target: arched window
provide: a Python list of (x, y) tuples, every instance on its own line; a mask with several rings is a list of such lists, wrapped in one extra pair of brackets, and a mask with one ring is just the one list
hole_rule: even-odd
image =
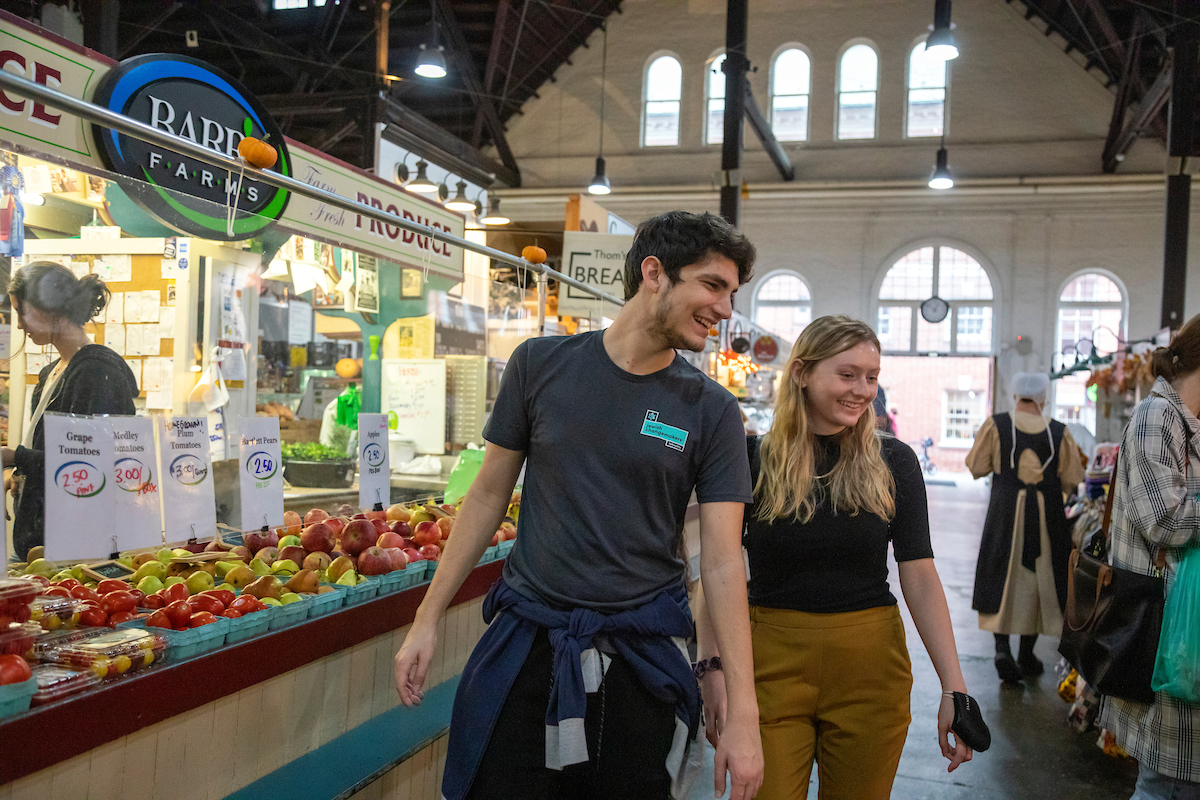
[(675, 57), (663, 55), (655, 59), (647, 69), (645, 85), (645, 104), (643, 118), (643, 146), (674, 146), (679, 144), (679, 130), (682, 71), (679, 61)]
[(916, 44), (910, 54), (908, 65), (908, 81), (906, 131), (907, 137), (936, 137), (944, 134), (948, 63), (926, 54), (925, 41)]
[[(981, 265), (967, 253), (949, 246), (926, 246), (910, 252), (895, 262), (885, 276), (879, 292), (877, 333), (885, 352), (896, 354), (940, 353), (951, 354), (990, 354), (993, 349), (993, 292), (990, 279)], [(942, 322), (928, 323), (920, 313), (921, 304), (935, 295), (948, 303), (949, 310)]]
[(705, 144), (722, 144), (723, 138), (726, 78), (722, 68), (726, 58), (724, 54), (720, 54), (711, 59), (707, 64), (705, 85), (706, 89), (706, 107)]
[(789, 348), (812, 319), (812, 303), (809, 288), (802, 278), (792, 272), (781, 272), (769, 276), (759, 284), (754, 296), (752, 316), (754, 323), (775, 334), (787, 342)]
[(802, 50), (795, 47), (781, 52), (776, 58), (772, 67), (771, 84), (771, 118), (773, 131), (778, 141), (805, 141), (808, 137), (808, 114), (811, 83), (811, 69), (809, 56)]
[[(1089, 272), (1078, 275), (1068, 282), (1059, 297), (1056, 330), (1057, 359), (1066, 367), (1086, 358), (1094, 350), (1102, 356), (1116, 351), (1124, 337), (1124, 297), (1121, 288), (1111, 279), (1101, 273)], [(1087, 372), (1079, 372), (1054, 382), (1054, 410), (1052, 416), (1060, 421), (1080, 423), (1094, 434), (1096, 418), (1095, 401), (1086, 385)]]
[(837, 127), (837, 139), (873, 139), (876, 134), (876, 98), (878, 82), (878, 56), (873, 48), (866, 44), (857, 44), (848, 48), (841, 57), (839, 64), (837, 102), (838, 106)]

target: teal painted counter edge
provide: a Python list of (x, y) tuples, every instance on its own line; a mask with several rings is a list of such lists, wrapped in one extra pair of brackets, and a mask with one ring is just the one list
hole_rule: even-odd
[(334, 800), (368, 784), (393, 766), (419, 751), (449, 728), (452, 704), (461, 676), (457, 675), (428, 690), (420, 706), (410, 708), (400, 705), (368, 721), (227, 797), (227, 800)]

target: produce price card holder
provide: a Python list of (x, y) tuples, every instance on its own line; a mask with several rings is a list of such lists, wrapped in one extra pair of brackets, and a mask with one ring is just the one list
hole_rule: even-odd
[(211, 465), (207, 419), (203, 417), (174, 417), (162, 415), (157, 424), (163, 509), (171, 512), (163, 514), (166, 542), (176, 542), (215, 535), (216, 530), (215, 499)]
[(108, 560), (100, 563), (82, 567), (82, 572), (97, 581), (108, 579), (127, 580), (137, 571), (133, 568), (114, 560)]
[(114, 456), (113, 487), (115, 518), (121, 521), (118, 534), (120, 547), (113, 547), (113, 551), (157, 547), (164, 544), (162, 518), (159, 499), (160, 475), (157, 468), (157, 454), (155, 446), (153, 420), (148, 417), (114, 417), (107, 417), (112, 430)]
[(116, 490), (109, 479), (114, 464), (112, 428), (107, 418), (94, 418), (48, 413), (44, 415), (45, 431), (45, 557), (52, 561), (79, 561), (105, 559), (113, 551), (116, 528), (114, 515)]
[(245, 417), (240, 424), (239, 450), (241, 502), (241, 522), (243, 530), (248, 531), (279, 526), (283, 525), (283, 481), (281, 463), (279, 421), (278, 417)]
[(359, 413), (358, 417), (359, 439), (359, 468), (360, 508), (365, 509), (383, 510), (390, 502), (390, 477), (388, 427), (388, 414)]

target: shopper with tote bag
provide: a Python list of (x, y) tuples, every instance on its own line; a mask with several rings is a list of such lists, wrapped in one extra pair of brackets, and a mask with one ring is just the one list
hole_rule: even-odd
[[(1151, 370), (1157, 379), (1149, 396), (1136, 407), (1123, 439), (1110, 491), (1115, 493), (1112, 506), (1110, 559), (1115, 586), (1125, 571), (1139, 577), (1161, 574), (1168, 599), (1180, 561), (1187, 549), (1200, 543), (1200, 410), (1200, 315), (1188, 321), (1169, 347), (1154, 351)], [(1108, 694), (1103, 697), (1098, 724), (1112, 732), (1122, 748), (1139, 762), (1139, 776), (1133, 800), (1200, 800), (1200, 705), (1188, 703), (1159, 690), (1150, 703)]]

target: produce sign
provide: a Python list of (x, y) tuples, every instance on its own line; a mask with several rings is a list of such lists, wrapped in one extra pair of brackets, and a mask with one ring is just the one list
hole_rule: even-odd
[(108, 420), (57, 414), (45, 414), (45, 556), (52, 561), (102, 559), (115, 550), (113, 538), (116, 533), (114, 518), (116, 489), (107, 477), (114, 465), (112, 428)]
[(281, 471), (280, 437), (278, 416), (246, 417), (240, 423), (239, 449), (242, 529), (249, 530), (283, 524), (283, 479)]
[(112, 484), (116, 517), (121, 520), (119, 535), (119, 547), (109, 550), (161, 547), (163, 531), (153, 426), (150, 417), (130, 417), (108, 417), (112, 432), (114, 459)]
[(210, 449), (206, 417), (179, 417), (161, 416), (159, 424), (159, 455), (164, 477), (161, 484), (164, 509), (171, 511), (164, 515), (166, 541), (183, 541), (194, 538), (211, 536), (216, 528), (214, 483), (211, 477)]
[[(153, 54), (127, 59), (106, 75), (95, 93), (94, 102), (175, 136), (235, 158), (243, 138), (266, 139), (278, 151), (278, 160), (272, 169), (286, 176), (291, 174), (291, 161), (280, 129), (258, 100), (234, 78), (199, 60), (177, 55)], [(122, 186), (134, 201), (166, 225), (185, 234), (216, 240), (241, 240), (259, 235), (281, 217), (287, 205), (289, 193), (196, 161), (155, 144), (147, 143), (105, 127), (95, 126), (95, 136), (102, 160), (110, 170), (137, 180)], [(243, 214), (235, 215), (230, 234), (226, 207), (234, 200)]]
[(360, 506), (365, 509), (384, 508), (390, 503), (390, 477), (388, 435), (388, 416), (384, 414), (372, 414), (360, 413), (358, 417), (359, 433), (359, 466)]

